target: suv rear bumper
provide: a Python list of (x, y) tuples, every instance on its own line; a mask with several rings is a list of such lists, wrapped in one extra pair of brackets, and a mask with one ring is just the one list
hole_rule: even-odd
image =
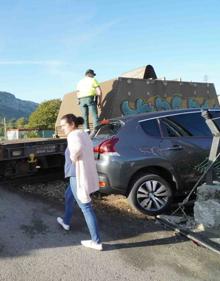
[(130, 163), (126, 161), (120, 157), (116, 156), (102, 155), (102, 159), (96, 160), (96, 165), (99, 178), (100, 193), (101, 192), (106, 193), (114, 193), (121, 194), (123, 195), (127, 193), (128, 183), (133, 171), (132, 170), (129, 164)]
[(126, 193), (126, 188), (125, 190), (121, 189), (115, 188), (110, 185), (110, 181), (107, 175), (102, 173), (99, 173), (98, 171), (99, 185), (99, 192), (106, 194), (120, 194), (125, 195)]

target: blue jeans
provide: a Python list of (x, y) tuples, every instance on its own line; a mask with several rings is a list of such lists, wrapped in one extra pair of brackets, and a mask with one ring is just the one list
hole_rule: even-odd
[(87, 203), (81, 203), (76, 194), (76, 178), (74, 177), (70, 177), (70, 183), (67, 188), (65, 192), (65, 211), (64, 218), (63, 220), (65, 224), (70, 225), (71, 221), (73, 215), (74, 207), (77, 203), (83, 213), (85, 219), (91, 236), (91, 239), (96, 242), (99, 243), (101, 242), (99, 232), (97, 221), (91, 202)]
[(94, 100), (95, 97), (91, 96), (92, 97), (88, 97), (80, 98), (80, 107), (82, 115), (85, 121), (84, 125), (84, 129), (89, 129), (89, 113), (91, 112), (93, 120), (93, 125), (94, 129), (97, 125), (98, 127), (98, 119), (97, 106), (95, 101)]

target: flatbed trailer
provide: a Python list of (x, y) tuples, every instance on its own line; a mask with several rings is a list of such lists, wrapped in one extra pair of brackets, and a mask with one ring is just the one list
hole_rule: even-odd
[(0, 178), (12, 178), (36, 174), (39, 170), (43, 170), (57, 168), (63, 168), (64, 162), (64, 154), (66, 146), (66, 138), (59, 139), (55, 139), (51, 138), (47, 139), (41, 139), (24, 139), (9, 141), (0, 141)]

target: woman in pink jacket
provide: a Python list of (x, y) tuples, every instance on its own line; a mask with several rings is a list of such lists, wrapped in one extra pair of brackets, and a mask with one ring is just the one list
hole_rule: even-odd
[(97, 172), (94, 157), (92, 142), (88, 134), (77, 128), (84, 123), (83, 117), (77, 117), (72, 114), (66, 114), (61, 119), (61, 126), (64, 132), (67, 136), (67, 148), (65, 154), (65, 177), (70, 177), (70, 183), (65, 193), (65, 213), (63, 218), (59, 217), (57, 218), (57, 222), (66, 230), (70, 230), (70, 225), (73, 213), (73, 208), (76, 202), (77, 202), (83, 213), (91, 236), (91, 240), (87, 240), (81, 241), (81, 244), (86, 247), (92, 248), (98, 250), (102, 250), (102, 246), (99, 233), (96, 217), (92, 207), (90, 194), (98, 190), (99, 189)]

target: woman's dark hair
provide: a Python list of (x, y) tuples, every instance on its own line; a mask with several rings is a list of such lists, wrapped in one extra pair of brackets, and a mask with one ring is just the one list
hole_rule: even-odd
[(81, 117), (77, 117), (73, 114), (67, 114), (63, 116), (62, 116), (61, 120), (66, 120), (67, 123), (71, 125), (72, 124), (74, 123), (77, 128), (79, 125), (83, 125), (84, 123), (84, 119)]

